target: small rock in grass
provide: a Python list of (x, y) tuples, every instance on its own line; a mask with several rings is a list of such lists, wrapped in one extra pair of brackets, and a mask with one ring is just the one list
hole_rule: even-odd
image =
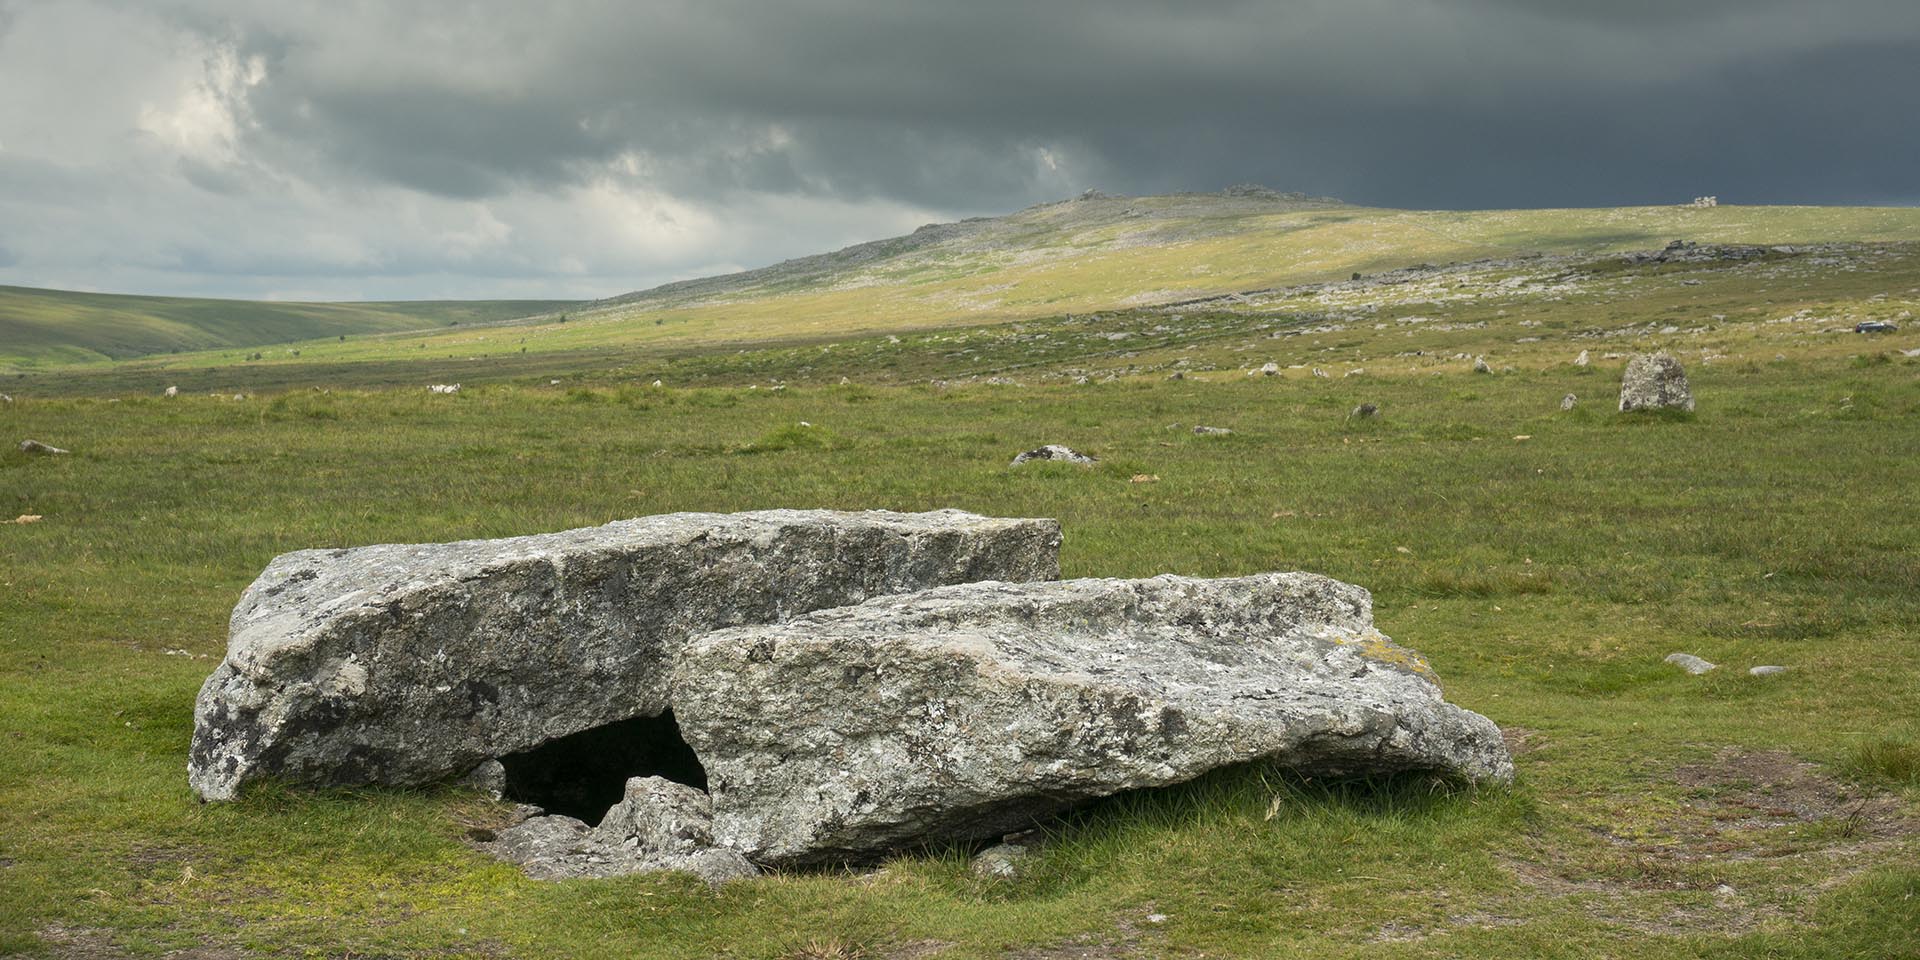
[(1678, 666), (1690, 675), (1701, 675), (1716, 669), (1717, 665), (1691, 654), (1679, 652), (1668, 655), (1664, 662)]
[(1589, 351), (1583, 349), (1574, 360), (1573, 365), (1581, 367), (1587, 367), (1590, 363)]
[(1349, 414), (1349, 418), (1359, 418), (1364, 419), (1377, 418), (1380, 410), (1376, 404), (1369, 402), (1358, 404)]
[(1193, 433), (1197, 435), (1210, 436), (1221, 436), (1230, 435), (1234, 432), (1228, 428), (1224, 428), (1201, 425), (1196, 425), (1193, 429)]
[(1033, 461), (1054, 461), (1088, 465), (1098, 462), (1098, 458), (1084, 454), (1062, 445), (1050, 444), (1021, 453), (1013, 459), (1010, 466), (1017, 467)]
[(36, 440), (26, 439), (19, 444), (19, 449), (24, 453), (36, 455), (60, 455), (69, 454), (71, 451), (53, 446)]
[(1280, 369), (1276, 363), (1269, 362), (1262, 365), (1257, 372), (1261, 375), (1270, 377), (1279, 375)]
[(1492, 368), (1483, 357), (1476, 357), (1473, 366), (1473, 372), (1479, 374), (1491, 374), (1494, 372)]
[(443, 394), (447, 395), (456, 394), (461, 390), (460, 384), (436, 384), (428, 386), (431, 394)]
[(1569, 393), (1564, 395), (1560, 404), (1561, 411), (1571, 411), (1577, 406), (1578, 400), (1577, 396), (1573, 393)]
[(1323, 379), (1330, 379), (1330, 375), (1322, 368), (1314, 367), (1311, 371), (1312, 376)]
[(1174, 371), (1165, 378), (1169, 381), (1179, 381), (1185, 379), (1183, 371)]
[(1010, 879), (1016, 877), (1032, 856), (1033, 850), (1026, 845), (1003, 842), (986, 849), (973, 857), (969, 864), (970, 871), (975, 875), (989, 878)]
[(39, 522), (43, 519), (43, 515), (23, 514), (11, 521), (12, 524), (21, 525), (31, 524)]
[(178, 387), (169, 385), (163, 393), (163, 396), (167, 398), (175, 398), (178, 394)]
[(1757, 677), (1784, 674), (1787, 670), (1786, 666), (1776, 665), (1761, 665), (1750, 668), (1749, 674)]

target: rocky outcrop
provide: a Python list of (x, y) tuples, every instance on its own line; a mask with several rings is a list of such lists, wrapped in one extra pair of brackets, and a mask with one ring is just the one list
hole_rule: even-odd
[(977, 580), (1036, 580), (1057, 577), (1058, 524), (1050, 520), (989, 519), (952, 510), (920, 514), (767, 511), (732, 515), (676, 514), (616, 522), (600, 527), (509, 539), (294, 552), (275, 559), (243, 595), (232, 616), (227, 656), (199, 693), (189, 765), (189, 783), (204, 800), (230, 800), (244, 783), (265, 776), (303, 785), (426, 784), (466, 773), (482, 762), (621, 719), (662, 714), (674, 659), (688, 639), (714, 629), (770, 622), (885, 595)]
[(1630, 359), (1623, 376), (1618, 409), (1623, 412), (1668, 409), (1691, 411), (1696, 407), (1685, 373), (1679, 362), (1669, 354), (1663, 351), (1652, 355), (1638, 354)]
[(1435, 769), (1475, 781), (1505, 781), (1513, 768), (1497, 727), (1485, 718), (1446, 703), (1426, 661), (1375, 630), (1367, 591), (1322, 577), (1294, 572), (1215, 581), (1175, 577), (945, 587), (811, 614), (781, 624), (713, 632), (690, 642), (676, 663), (673, 706), (685, 740), (702, 759), (713, 799), (713, 840), (763, 863), (786, 865), (861, 860), (926, 840), (994, 837), (1086, 800), (1128, 790), (1181, 783), (1221, 766), (1265, 760), (1320, 774)]

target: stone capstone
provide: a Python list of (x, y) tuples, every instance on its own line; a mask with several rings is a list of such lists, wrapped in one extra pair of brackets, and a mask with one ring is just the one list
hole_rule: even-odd
[(199, 692), (189, 764), (189, 784), (204, 800), (231, 800), (244, 783), (267, 776), (298, 785), (425, 785), (464, 774), (486, 761), (622, 719), (659, 715), (669, 707), (668, 678), (687, 639), (720, 628), (766, 623), (880, 596), (979, 580), (1027, 581), (1057, 577), (1058, 524), (1051, 520), (990, 519), (952, 510), (918, 514), (777, 510), (737, 514), (671, 514), (616, 522), (599, 527), (508, 539), (302, 551), (278, 556), (246, 591), (232, 614), (227, 655)]
[(995, 837), (1087, 800), (1128, 790), (1175, 785), (1222, 766), (1266, 760), (1320, 775), (1433, 769), (1476, 782), (1506, 782), (1514, 767), (1493, 722), (1446, 702), (1426, 660), (1375, 630), (1367, 591), (1311, 574), (1283, 573), (1216, 581), (1176, 577), (1018, 584), (993, 582), (944, 587), (811, 614), (778, 624), (716, 631), (689, 642), (676, 662), (672, 704), (683, 736), (704, 764), (712, 797), (714, 840), (756, 862), (783, 866), (865, 860), (927, 840)]
[(1684, 371), (1678, 360), (1663, 351), (1652, 355), (1638, 354), (1629, 360), (1624, 374), (1620, 393), (1619, 408), (1622, 412), (1665, 409), (1695, 410), (1695, 403)]

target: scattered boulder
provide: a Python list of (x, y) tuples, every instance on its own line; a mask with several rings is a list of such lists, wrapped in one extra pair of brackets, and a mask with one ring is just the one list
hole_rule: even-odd
[(428, 386), (429, 392), (433, 394), (439, 394), (450, 395), (459, 393), (461, 388), (460, 384), (436, 384)]
[(1380, 410), (1376, 404), (1369, 402), (1363, 402), (1355, 407), (1349, 414), (1349, 418), (1370, 419), (1379, 417)]
[(243, 595), (232, 616), (228, 653), (199, 693), (189, 767), (191, 787), (205, 800), (231, 800), (243, 784), (266, 776), (299, 785), (428, 784), (459, 776), (481, 763), (596, 727), (665, 712), (672, 664), (688, 637), (721, 627), (770, 622), (820, 609), (948, 583), (1056, 578), (1059, 525), (1053, 520), (992, 519), (952, 510), (918, 514), (777, 510), (727, 515), (683, 513), (619, 521), (605, 526), (510, 539), (301, 551), (277, 557)]
[(1491, 374), (1494, 372), (1492, 368), (1483, 357), (1476, 357), (1473, 364), (1473, 372), (1479, 374)]
[(1675, 652), (1664, 658), (1665, 662), (1679, 667), (1690, 675), (1701, 675), (1716, 669), (1717, 665), (1691, 654), (1682, 652)]
[(1562, 411), (1570, 411), (1576, 408), (1578, 403), (1578, 399), (1576, 395), (1572, 393), (1566, 393), (1559, 404)]
[(712, 797), (714, 840), (761, 864), (796, 865), (870, 860), (890, 850), (928, 841), (994, 837), (1090, 799), (1127, 790), (1174, 785), (1226, 765), (1269, 760), (1320, 775), (1435, 769), (1473, 781), (1506, 782), (1513, 774), (1510, 754), (1491, 720), (1446, 703), (1426, 661), (1375, 630), (1367, 591), (1323, 577), (1289, 572), (1215, 581), (1169, 576), (1140, 581), (1092, 580), (1029, 584), (974, 583), (879, 599), (778, 624), (717, 631), (690, 642), (675, 663), (672, 709), (687, 743), (702, 760)]
[(1589, 352), (1583, 348), (1573, 362), (1573, 365), (1580, 367), (1585, 367), (1590, 365), (1590, 359)]
[(1271, 377), (1276, 376), (1280, 373), (1280, 369), (1276, 362), (1267, 362), (1260, 367), (1256, 372), (1263, 376)]
[(24, 439), (19, 445), (19, 449), (24, 453), (31, 455), (60, 455), (71, 454), (69, 450), (57, 447), (32, 439)]
[(1749, 674), (1756, 677), (1780, 675), (1787, 672), (1787, 667), (1779, 665), (1762, 665), (1749, 668)]
[(1622, 382), (1618, 409), (1623, 412), (1666, 409), (1695, 410), (1695, 403), (1683, 369), (1678, 361), (1664, 350), (1652, 355), (1638, 354), (1629, 359)]
[(0, 402), (9, 405), (14, 404), (14, 399), (9, 395), (0, 393)]
[(1018, 467), (1030, 462), (1041, 461), (1053, 461), (1087, 465), (1098, 462), (1098, 458), (1084, 454), (1062, 445), (1049, 444), (1038, 448), (1021, 453), (1012, 460), (1010, 467)]
[(1330, 379), (1330, 375), (1322, 368), (1315, 367), (1311, 369), (1311, 375), (1314, 377), (1324, 379)]
[(1165, 378), (1167, 381), (1180, 381), (1185, 379), (1184, 371), (1174, 371)]
[(1192, 431), (1195, 435), (1210, 436), (1224, 436), (1233, 434), (1233, 429), (1201, 425), (1196, 425)]
[(163, 391), (163, 396), (167, 398), (174, 398), (178, 396), (178, 387), (171, 385)]

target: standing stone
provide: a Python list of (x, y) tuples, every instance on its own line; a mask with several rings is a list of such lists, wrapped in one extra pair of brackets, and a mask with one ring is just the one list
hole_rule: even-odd
[(1590, 363), (1590, 359), (1589, 352), (1583, 349), (1572, 363), (1579, 367), (1587, 367)]
[(1683, 369), (1677, 360), (1664, 351), (1652, 355), (1638, 354), (1630, 359), (1624, 373), (1620, 395), (1619, 410), (1623, 412), (1644, 410), (1673, 409), (1693, 411), (1696, 406)]
[(1491, 374), (1494, 372), (1492, 368), (1483, 357), (1476, 357), (1473, 366), (1473, 372), (1480, 374)]
[(1435, 769), (1480, 782), (1510, 779), (1511, 757), (1492, 721), (1445, 702), (1427, 661), (1376, 631), (1366, 590), (1322, 577), (1292, 572), (1213, 581), (1169, 576), (1140, 581), (1082, 580), (1041, 584), (980, 583), (941, 588), (813, 614), (782, 624), (714, 632), (690, 642), (675, 668), (673, 707), (684, 737), (703, 762), (713, 800), (715, 841), (762, 863), (784, 865), (871, 859), (893, 848), (925, 841), (994, 837), (1094, 797), (1185, 782), (1218, 767), (1267, 760), (1321, 775)]
[(951, 510), (917, 514), (779, 510), (737, 514), (673, 514), (615, 522), (601, 527), (499, 540), (300, 551), (277, 557), (243, 595), (232, 616), (228, 654), (199, 692), (188, 780), (203, 800), (231, 800), (243, 783), (267, 776), (300, 785), (427, 784), (468, 772), (482, 762), (615, 721), (660, 715), (667, 707), (672, 663), (689, 637), (717, 628), (773, 622), (820, 609), (943, 584), (988, 580), (1024, 581), (1057, 577), (1058, 524), (1051, 520), (991, 519)]

